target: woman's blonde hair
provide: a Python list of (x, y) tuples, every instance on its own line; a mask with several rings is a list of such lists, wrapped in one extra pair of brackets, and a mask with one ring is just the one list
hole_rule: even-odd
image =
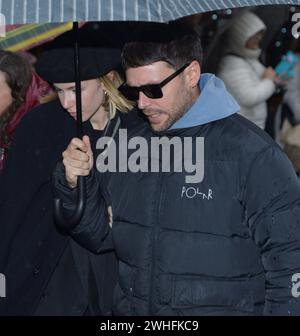
[[(103, 83), (105, 92), (106, 92), (105, 97), (103, 104), (104, 109), (109, 113), (109, 119), (113, 119), (115, 116), (117, 110), (124, 113), (128, 112), (135, 106), (135, 102), (129, 101), (118, 91), (118, 87), (123, 83), (122, 79), (119, 73), (113, 70), (113, 80), (106, 74), (98, 79)], [(47, 103), (54, 100), (58, 98), (57, 92), (54, 92), (40, 99), (40, 103)]]
[(113, 70), (113, 81), (108, 74), (100, 77), (100, 81), (103, 83), (105, 92), (106, 92), (106, 97), (103, 106), (106, 111), (108, 111), (110, 119), (114, 118), (117, 110), (121, 112), (126, 113), (134, 107), (135, 103), (126, 99), (118, 90), (118, 88), (123, 82), (121, 77), (119, 73)]

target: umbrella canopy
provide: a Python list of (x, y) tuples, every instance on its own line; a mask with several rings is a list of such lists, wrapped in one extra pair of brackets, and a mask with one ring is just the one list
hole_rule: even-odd
[(170, 21), (182, 17), (198, 13), (230, 8), (264, 5), (280, 5), (284, 4), (293, 5), (300, 5), (300, 0), (103, 0), (19, 0), (0, 0), (0, 12), (5, 16), (6, 24), (15, 24), (56, 22), (79, 21), (141, 21), (164, 22)]

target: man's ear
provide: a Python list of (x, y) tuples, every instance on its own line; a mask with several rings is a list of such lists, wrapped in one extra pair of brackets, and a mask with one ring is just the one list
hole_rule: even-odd
[(201, 73), (201, 69), (200, 65), (198, 61), (195, 60), (191, 62), (191, 63), (186, 70), (188, 82), (189, 82), (190, 87), (194, 88), (194, 87), (198, 86), (198, 83), (200, 79)]

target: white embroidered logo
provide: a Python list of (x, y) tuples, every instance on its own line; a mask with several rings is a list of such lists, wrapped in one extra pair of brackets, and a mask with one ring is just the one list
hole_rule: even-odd
[(196, 197), (200, 197), (203, 200), (209, 200), (213, 199), (213, 191), (212, 189), (208, 189), (208, 190), (206, 193), (202, 191), (200, 191), (199, 187), (187, 187), (183, 186), (182, 189), (181, 194), (181, 198), (186, 197), (184, 198), (192, 199)]

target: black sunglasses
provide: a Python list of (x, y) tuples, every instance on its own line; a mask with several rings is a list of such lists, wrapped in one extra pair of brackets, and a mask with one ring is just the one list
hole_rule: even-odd
[(138, 87), (128, 86), (125, 81), (118, 89), (128, 100), (137, 101), (139, 98), (139, 92), (143, 92), (148, 98), (154, 99), (158, 99), (163, 97), (163, 93), (161, 89), (164, 86), (181, 73), (190, 64), (186, 64), (161, 82), (162, 83), (145, 85)]

